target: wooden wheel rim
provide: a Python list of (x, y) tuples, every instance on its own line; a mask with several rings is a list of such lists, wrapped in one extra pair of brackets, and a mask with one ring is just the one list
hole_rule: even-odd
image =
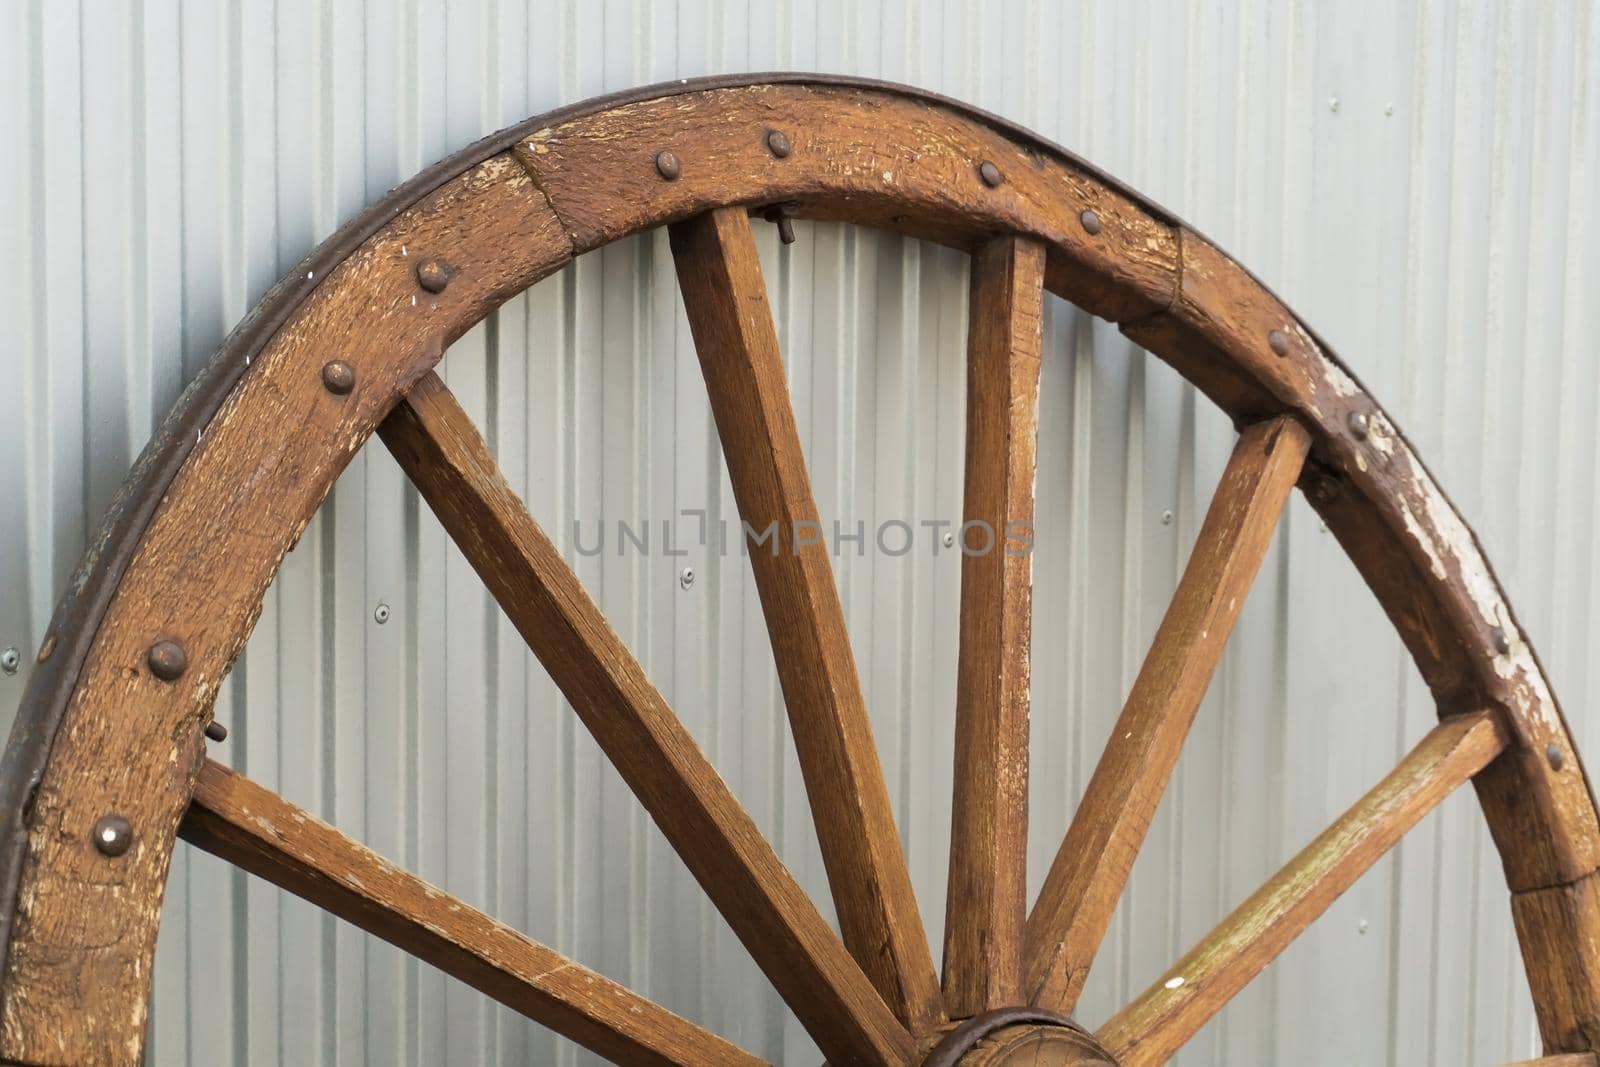
[[(1381, 600), (1448, 719), (1489, 709), (1506, 750), (1472, 778), (1502, 857), (1545, 1046), (1549, 1052), (1589, 1050), (1600, 1035), (1599, 821), (1583, 767), (1546, 679), (1473, 535), (1388, 416), (1309, 328), (1252, 276), (1184, 222), (1036, 135), (957, 103), (903, 87), (808, 75), (759, 75), (652, 87), (545, 114), (469, 147), (398, 188), (309, 255), (237, 328), (141, 456), (51, 622), (0, 770), (0, 942), (5, 952), (2, 1056), (33, 1062), (134, 1058), (140, 1044), (161, 896), (174, 838), (204, 761), (202, 733), (220, 680), (243, 644), (277, 566), (347, 460), (454, 340), (504, 300), (601, 244), (723, 207), (796, 203), (800, 215), (880, 226), (975, 252), (1010, 233), (1041, 247), (1043, 287), (1107, 319), (1171, 364), (1243, 426), (1286, 417), (1308, 434), (1309, 453), (1298, 482)], [(126, 818), (132, 832), (115, 858), (92, 841), (104, 818)], [(151, 649), (167, 640), (181, 651), (177, 663)], [(780, 155), (767, 135), (776, 128), (789, 142)]]

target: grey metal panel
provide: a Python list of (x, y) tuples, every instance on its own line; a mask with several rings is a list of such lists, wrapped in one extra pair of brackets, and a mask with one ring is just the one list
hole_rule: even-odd
[[(570, 100), (667, 77), (788, 67), (863, 74), (920, 84), (1011, 117), (1088, 156), (1198, 223), (1280, 290), (1341, 350), (1401, 421), (1481, 534), (1549, 668), (1583, 748), (1600, 745), (1591, 605), (1600, 586), (1595, 544), (1600, 257), (1600, 23), (1592, 4), (986, 3), (512, 3), (83, 5), (17, 1), (0, 7), (0, 242), (13, 266), (0, 293), (0, 545), (0, 642), (31, 658), (53, 602), (126, 468), (186, 379), (280, 271), (381, 191), (477, 135)], [(380, 448), (359, 456), (273, 586), (251, 645), (220, 697), (224, 759), (457, 894), (765, 1055), (814, 1063), (815, 1053)], [(452, 349), (445, 373), (524, 495), (805, 886), (821, 900), (827, 891), (746, 562), (693, 545), (690, 509), (737, 522), (663, 239), (657, 235), (596, 253), (511, 303)], [(1081, 1009), (1091, 1023), (1134, 994), (1381, 773), (1427, 728), (1433, 709), (1386, 622), (1313, 514), (1297, 501), (1268, 560), (1155, 823)], [(1051, 302), (1046, 323), (1036, 589), (1032, 884), (1037, 887), (1178, 574), (1229, 446), (1226, 422), (1161, 364), (1069, 306)], [(1490, 1063), (1533, 1054), (1536, 1040), (1496, 859), (1466, 794), (1429, 819), (1185, 1050), (1181, 1063)], [(572, 1049), (401, 955), (206, 857), (179, 849), (159, 947), (152, 1063), (572, 1062)], [(803, 225), (792, 248), (760, 235), (802, 431), (825, 520), (916, 523), (960, 514), (965, 261), (949, 251), (830, 225)], [(958, 563), (923, 530), (906, 557), (843, 546), (837, 574), (925, 920), (937, 945), (943, 920)], [(651, 520), (652, 552), (616, 554), (615, 522)], [(0, 715), (16, 705), (25, 671), (0, 680)], [(607, 552), (578, 554), (574, 521), (589, 545), (605, 518)], [(674, 523), (682, 558), (664, 554), (661, 520)]]

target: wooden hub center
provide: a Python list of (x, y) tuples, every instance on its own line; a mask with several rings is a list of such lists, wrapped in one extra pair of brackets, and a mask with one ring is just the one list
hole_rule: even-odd
[(1080, 1031), (1055, 1024), (1023, 1023), (1004, 1027), (988, 1035), (958, 1060), (960, 1067), (1116, 1067), (1116, 1061), (1090, 1037)]

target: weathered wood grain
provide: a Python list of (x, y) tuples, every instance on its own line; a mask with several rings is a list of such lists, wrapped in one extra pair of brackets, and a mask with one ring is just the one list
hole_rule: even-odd
[[(1564, 721), (1539, 665), (1470, 529), (1443, 494), (1390, 418), (1283, 304), (1231, 258), (1187, 229), (1182, 234), (1182, 287), (1170, 310), (1124, 326), (1124, 332), (1169, 362), (1238, 419), (1287, 410), (1295, 412), (1316, 434), (1315, 465), (1308, 473), (1307, 494), (1374, 591), (1410, 650), (1444, 715), (1493, 705), (1504, 707), (1515, 741), (1507, 756), (1474, 780), (1513, 891), (1575, 880), (1600, 868), (1600, 820)], [(1272, 351), (1269, 334), (1276, 329), (1286, 339), (1285, 355)], [(1560, 771), (1545, 756), (1552, 744), (1562, 753)]]
[(671, 239), (682, 293), (740, 515), (747, 528), (770, 538), (764, 545), (752, 539), (749, 554), (844, 943), (896, 1015), (915, 1031), (925, 1030), (943, 1014), (937, 980), (895, 824), (788, 393), (783, 363), (748, 216), (741, 208), (723, 208), (671, 227)]
[(1600, 1067), (1600, 1060), (1594, 1053), (1584, 1052), (1582, 1053), (1559, 1054), (1505, 1065), (1505, 1067)]
[(1301, 468), (1311, 438), (1296, 420), (1284, 417), (1251, 425), (1241, 436), (1216, 491), (1186, 569), (1028, 919), (1026, 934), (1026, 981), (1034, 1004), (1068, 1014), (1076, 1002), (1207, 686)]
[(751, 1067), (764, 1062), (717, 1036), (525, 936), (406, 872), (274, 793), (208, 759), (199, 772), (192, 801), (178, 832), (185, 840), (287, 890), (418, 957), (511, 1008), (618, 1063), (699, 1066), (712, 1063)]
[(1096, 1036), (1122, 1067), (1152, 1067), (1165, 1061), (1423, 817), (1455, 789), (1483, 769), (1504, 750), (1508, 739), (1498, 711), (1482, 711), (1443, 720), (1412, 750), (1397, 767), (1280, 870), (1139, 997), (1100, 1028)]
[[(1291, 311), (1226, 254), (1187, 229), (1181, 231), (1182, 288), (1169, 310), (1123, 326), (1128, 335), (1162, 357), (1236, 416), (1286, 410), (1294, 412), (1316, 433), (1315, 462), (1307, 468), (1306, 493), (1378, 598), (1413, 655), (1444, 716), (1489, 706), (1502, 708), (1513, 739), (1505, 754), (1472, 780), (1513, 893), (1584, 882), (1600, 868), (1600, 823), (1586, 772), (1540, 665), (1475, 537), (1391, 419)], [(1517, 926), (1544, 1033), (1600, 1035), (1600, 970), (1571, 967), (1572, 945), (1600, 943), (1600, 897), (1582, 896), (1557, 909), (1524, 906)], [(1270, 336), (1277, 329), (1286, 341), (1283, 356), (1272, 350)]]
[(1022, 1002), (1022, 937), (1027, 908), (1026, 871), (1032, 550), (1042, 314), (1044, 250), (1032, 239), (997, 238), (978, 253), (972, 265), (967, 362), (967, 404), (963, 523), (963, 527), (952, 820), (944, 944), (943, 984), (946, 1008), (954, 1018)]
[[(802, 216), (840, 219), (894, 229), (974, 252), (997, 233), (1034, 234), (1046, 246), (1048, 286), (1096, 314), (1119, 321), (1165, 307), (1177, 285), (1173, 230), (1098, 177), (939, 104), (904, 96), (837, 88), (784, 85), (717, 89), (640, 102), (536, 130), (516, 149), (564, 220), (580, 252), (648, 226), (680, 221), (720, 206), (797, 202)], [(653, 158), (665, 148), (680, 161), (680, 177), (669, 182), (658, 173)], [(785, 132), (793, 148), (787, 158), (775, 158), (765, 142), (770, 128)], [(1002, 184), (990, 188), (979, 175), (985, 160), (997, 166)], [(1091, 211), (1093, 232), (1082, 219)]]
[(1600, 874), (1592, 874), (1571, 883), (1512, 893), (1511, 907), (1546, 1053), (1566, 1053), (1600, 1049), (1600, 939), (1595, 916), (1600, 913)]
[(657, 825), (818, 1045), (838, 1063), (896, 1064), (908, 1058), (912, 1041), (719, 776), (561, 556), (504, 479), (481, 436), (441, 380), (431, 374), (423, 378), (379, 428), (382, 439)]
[[(0, 1051), (7, 1058), (42, 1064), (137, 1063), (143, 1045), (152, 954), (173, 837), (204, 751), (201, 736), (217, 687), (254, 623), (267, 582), (338, 474), (403, 389), (437, 360), (444, 344), (506, 298), (568, 260), (570, 244), (523, 168), (498, 156), (455, 179), (401, 215), (333, 270), (259, 355), (172, 483), (107, 610), (98, 639), (84, 665), (29, 816), (29, 849), (6, 967)], [(91, 845), (90, 828), (107, 813), (123, 814), (133, 826), (134, 844), (125, 855), (109, 859)], [(187, 650), (188, 671), (170, 683), (152, 676), (145, 662), (147, 647), (162, 636), (179, 640)], [(444, 293), (428, 294), (416, 284), (415, 265), (423, 254), (447, 259), (457, 273)], [(322, 385), (321, 368), (334, 352), (356, 371), (354, 391), (337, 397)]]

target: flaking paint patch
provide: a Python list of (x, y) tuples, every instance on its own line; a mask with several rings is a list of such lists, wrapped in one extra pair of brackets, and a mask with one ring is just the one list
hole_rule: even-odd
[(1375, 410), (1368, 416), (1369, 426), (1368, 447), (1378, 454), (1385, 464), (1392, 462), (1395, 455), (1395, 443), (1398, 439), (1398, 433), (1394, 425), (1381, 410)]
[(1323, 381), (1341, 398), (1352, 399), (1365, 396), (1365, 392), (1353, 378), (1335, 361), (1327, 357), (1307, 332), (1296, 323), (1294, 329), (1321, 364)]
[(1492, 666), (1497, 676), (1506, 681), (1517, 712), (1523, 720), (1535, 720), (1547, 733), (1563, 737), (1566, 733), (1547, 682), (1534, 657), (1531, 648), (1512, 619), (1506, 601), (1469, 527), (1430, 478), (1402, 441), (1394, 454), (1404, 459), (1412, 473), (1408, 491), (1398, 495), (1405, 528), (1427, 556), (1432, 574), (1441, 581), (1449, 580), (1451, 560), (1459, 580), (1485, 627), (1498, 627), (1506, 637), (1510, 649), (1493, 657)]
[(1448, 572), (1430, 530), (1425, 527), (1414, 512), (1409, 501), (1402, 498), (1400, 503), (1402, 519), (1407, 531), (1423, 550), (1428, 559), (1430, 569), (1436, 579), (1443, 581), (1448, 578)]

